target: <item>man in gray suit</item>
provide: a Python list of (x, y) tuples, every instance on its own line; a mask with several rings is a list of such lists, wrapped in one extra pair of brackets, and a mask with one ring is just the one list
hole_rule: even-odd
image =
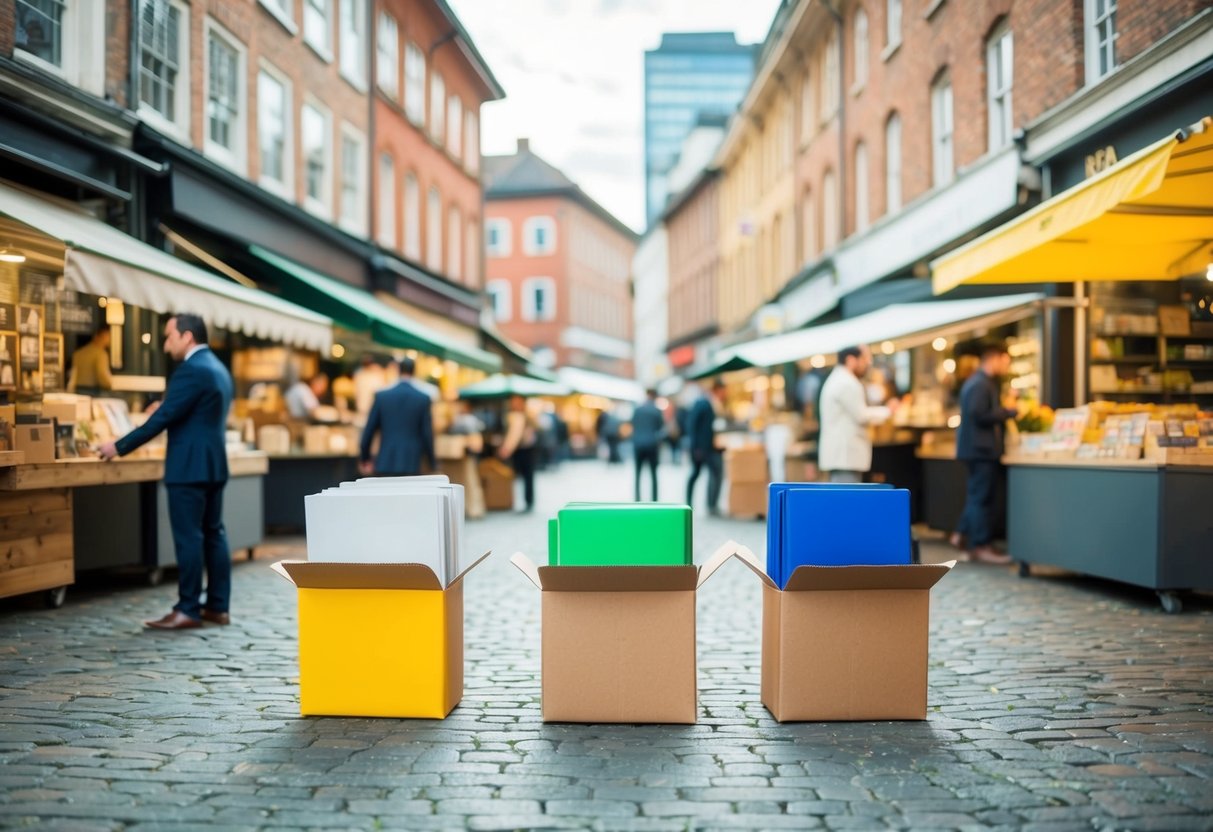
[(656, 392), (648, 389), (646, 401), (637, 407), (632, 418), (632, 440), (635, 457), (635, 499), (638, 503), (641, 499), (640, 484), (643, 466), (649, 466), (651, 474), (652, 499), (655, 503), (658, 499), (657, 469), (659, 460), (659, 450), (666, 433), (664, 416), (656, 404)]
[[(361, 438), (360, 467), (362, 473), (383, 476), (412, 476), (420, 473), (422, 460), (426, 461), (431, 469), (435, 468), (435, 461), (431, 404), (430, 398), (411, 383), (416, 364), (411, 358), (405, 357), (399, 361), (400, 379), (397, 384), (376, 394)], [(380, 434), (380, 446), (372, 464), (371, 450), (376, 432)]]

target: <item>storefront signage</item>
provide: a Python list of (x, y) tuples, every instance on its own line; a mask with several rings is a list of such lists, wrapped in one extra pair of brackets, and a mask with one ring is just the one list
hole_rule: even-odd
[(687, 366), (693, 363), (695, 359), (695, 349), (694, 345), (686, 344), (669, 351), (668, 358), (671, 366), (677, 368)]
[(1112, 145), (1108, 145), (1085, 156), (1084, 163), (1085, 178), (1089, 178), (1107, 169), (1116, 163), (1118, 159), (1115, 149)]

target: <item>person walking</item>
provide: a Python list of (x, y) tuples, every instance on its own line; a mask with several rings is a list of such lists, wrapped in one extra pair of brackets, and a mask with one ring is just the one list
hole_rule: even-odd
[(651, 389), (646, 392), (646, 401), (635, 409), (632, 419), (632, 441), (635, 459), (635, 502), (641, 502), (641, 479), (643, 467), (647, 465), (650, 469), (652, 502), (658, 501), (658, 465), (661, 444), (665, 436), (665, 417), (656, 403), (656, 391)]
[(722, 454), (716, 443), (718, 408), (722, 408), (726, 393), (725, 385), (718, 378), (714, 383), (710, 394), (706, 393), (697, 400), (691, 408), (687, 418), (688, 449), (691, 457), (691, 471), (687, 484), (686, 504), (691, 505), (695, 485), (702, 468), (707, 467), (707, 503), (710, 516), (720, 516), (718, 505), (722, 483), (723, 463)]
[(872, 458), (872, 443), (868, 431), (869, 425), (887, 421), (891, 412), (889, 407), (868, 405), (863, 380), (871, 365), (871, 354), (867, 346), (845, 348), (839, 351), (836, 365), (822, 385), (818, 410), (820, 425), (818, 452), (819, 467), (829, 473), (830, 483), (860, 483), (871, 468)]
[(534, 489), (535, 449), (538, 440), (537, 425), (528, 412), (525, 398), (519, 395), (514, 395), (509, 399), (505, 436), (497, 454), (500, 459), (510, 461), (515, 473), (516, 478), (520, 477), (523, 482), (525, 507), (522, 512), (531, 512), (534, 507)]
[[(181, 630), (201, 627), (203, 621), (224, 625), (230, 623), (231, 558), (222, 516), (222, 496), (229, 475), (225, 438), (226, 420), (233, 396), (232, 376), (208, 346), (207, 326), (199, 315), (178, 313), (166, 322), (164, 349), (179, 364), (169, 380), (162, 403), (149, 409), (147, 421), (121, 438), (101, 445), (100, 456), (107, 461), (129, 453), (167, 429), (168, 434), (164, 470), (170, 523), (178, 568), (179, 599), (171, 612), (159, 619), (145, 622), (146, 627), (163, 630)], [(206, 574), (206, 602), (201, 602), (204, 570)]]
[[(1004, 450), (1005, 421), (1016, 416), (1014, 407), (1004, 406), (1000, 397), (1001, 379), (1010, 369), (1010, 355), (1003, 345), (991, 345), (982, 350), (980, 368), (965, 381), (960, 394), (961, 419), (957, 435), (957, 458), (965, 463), (967, 473), (965, 506), (957, 528), (950, 538), (952, 544), (967, 551), (971, 560), (995, 564), (1011, 563), (1010, 556), (995, 549), (993, 545), (995, 511), (994, 496), (998, 482), (1004, 473), (1001, 460)], [(1009, 403), (1013, 405), (1016, 395), (1013, 389), (1009, 395)]]
[[(361, 437), (360, 450), (360, 469), (363, 474), (381, 476), (412, 476), (421, 473), (423, 460), (431, 471), (436, 467), (434, 446), (431, 398), (411, 384), (416, 364), (409, 356), (399, 360), (399, 380), (395, 385), (376, 393)], [(371, 456), (375, 434), (379, 434), (379, 448), (372, 463)]]

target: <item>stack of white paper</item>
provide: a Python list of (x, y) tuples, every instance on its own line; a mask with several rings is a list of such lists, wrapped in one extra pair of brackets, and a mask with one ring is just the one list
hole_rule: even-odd
[(306, 529), (308, 561), (355, 563), (420, 563), (431, 569), (444, 587), (461, 573), (463, 560), (464, 490), (462, 485), (451, 484), (445, 475), (366, 478), (344, 483), (305, 498)]

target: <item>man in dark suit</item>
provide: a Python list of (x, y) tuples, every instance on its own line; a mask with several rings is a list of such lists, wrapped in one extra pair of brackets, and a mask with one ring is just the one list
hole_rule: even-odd
[[(179, 573), (179, 599), (172, 611), (161, 619), (145, 622), (148, 627), (167, 630), (200, 628), (203, 620), (226, 626), (230, 620), (231, 557), (222, 518), (222, 498), (228, 475), (225, 435), (226, 420), (233, 395), (233, 383), (228, 371), (208, 347), (207, 327), (200, 316), (180, 312), (169, 319), (165, 327), (165, 351), (179, 364), (171, 376), (162, 403), (152, 407), (145, 423), (116, 441), (101, 445), (100, 454), (106, 460), (129, 453), (167, 429), (168, 437), (164, 469), (170, 521)], [(201, 603), (203, 569), (207, 577), (205, 606)]]
[(709, 512), (712, 516), (719, 516), (718, 503), (722, 485), (723, 464), (722, 453), (716, 446), (716, 433), (717, 407), (723, 407), (726, 390), (724, 383), (717, 378), (713, 385), (711, 394), (705, 394), (694, 403), (687, 418), (688, 444), (692, 466), (687, 485), (686, 503), (691, 506), (695, 484), (703, 467), (708, 469), (707, 500)]
[[(435, 468), (435, 462), (431, 400), (411, 383), (416, 364), (411, 358), (405, 357), (399, 361), (400, 381), (395, 385), (376, 394), (361, 438), (360, 467), (363, 473), (381, 476), (411, 476), (421, 473), (421, 463), (424, 458), (431, 469)], [(380, 446), (372, 464), (371, 451), (376, 432), (380, 434)]]
[(980, 368), (963, 384), (960, 396), (961, 420), (957, 435), (957, 458), (965, 463), (967, 471), (966, 502), (959, 524), (951, 539), (954, 546), (967, 548), (971, 560), (989, 563), (1002, 564), (1009, 563), (1011, 558), (993, 547), (994, 494), (998, 480), (1002, 474), (1001, 458), (1003, 454), (1005, 421), (1016, 416), (1016, 409), (1002, 406), (1000, 381), (1010, 368), (1010, 357), (1005, 347), (992, 344), (983, 350)]
[(656, 502), (658, 498), (658, 467), (660, 446), (666, 435), (665, 417), (656, 403), (656, 391), (651, 389), (646, 392), (646, 401), (635, 409), (632, 419), (632, 441), (635, 459), (635, 502), (641, 502), (641, 479), (643, 467), (648, 465), (651, 476), (652, 500)]

